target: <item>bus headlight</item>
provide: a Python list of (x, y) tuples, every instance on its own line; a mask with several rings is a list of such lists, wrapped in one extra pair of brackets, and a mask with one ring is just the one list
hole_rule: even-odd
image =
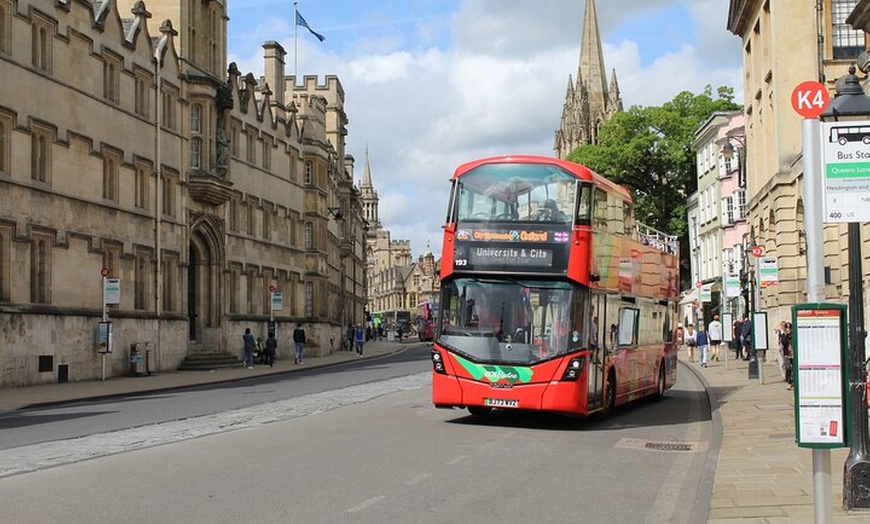
[(433, 349), (431, 353), (431, 358), (434, 372), (441, 374), (446, 374), (445, 368), (442, 355), (439, 351)]
[(562, 381), (577, 381), (582, 373), (584, 365), (585, 358), (581, 357), (575, 357), (570, 360), (563, 374)]

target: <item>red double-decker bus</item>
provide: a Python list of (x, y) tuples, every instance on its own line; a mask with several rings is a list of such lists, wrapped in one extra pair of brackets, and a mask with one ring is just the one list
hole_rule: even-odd
[(584, 415), (608, 412), (615, 406), (649, 395), (661, 396), (675, 383), (677, 355), (676, 333), (679, 291), (678, 240), (636, 222), (630, 192), (579, 164), (552, 158), (532, 156), (505, 156), (474, 161), (458, 167), (453, 176), (442, 252), (440, 313), (432, 355), (433, 373), (432, 400), (438, 408), (467, 408), (473, 415), (484, 416), (494, 408), (539, 410)]

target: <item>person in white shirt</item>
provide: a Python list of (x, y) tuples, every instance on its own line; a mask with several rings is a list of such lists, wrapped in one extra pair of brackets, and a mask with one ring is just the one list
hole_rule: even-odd
[(711, 352), (710, 359), (711, 360), (719, 361), (720, 346), (722, 341), (722, 325), (719, 319), (718, 313), (708, 325), (707, 330)]

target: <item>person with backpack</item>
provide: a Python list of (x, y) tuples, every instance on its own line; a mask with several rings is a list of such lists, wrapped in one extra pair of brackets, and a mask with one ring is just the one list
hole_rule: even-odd
[(265, 345), (265, 355), (264, 353), (265, 363), (271, 367), (273, 367), (275, 361), (277, 349), (278, 344), (274, 332), (269, 332), (267, 338)]

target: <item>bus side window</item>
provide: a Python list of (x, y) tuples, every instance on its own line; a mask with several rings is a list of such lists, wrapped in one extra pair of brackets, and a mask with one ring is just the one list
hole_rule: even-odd
[(577, 210), (575, 223), (581, 225), (591, 225), (592, 215), (592, 198), (593, 186), (588, 183), (580, 183), (579, 188), (578, 206)]
[(608, 223), (607, 194), (604, 190), (596, 188), (594, 192), (594, 207), (593, 211), (594, 215), (594, 225), (597, 227), (606, 228)]

